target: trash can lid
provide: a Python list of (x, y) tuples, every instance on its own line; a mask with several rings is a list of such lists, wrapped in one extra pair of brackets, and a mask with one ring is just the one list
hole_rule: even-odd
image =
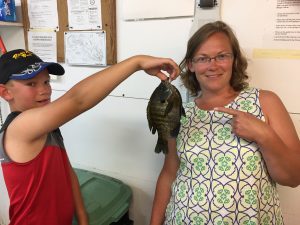
[[(125, 184), (121, 181), (117, 179), (101, 174), (81, 169), (74, 168), (75, 173), (77, 174), (84, 203), (89, 219), (89, 225), (108, 225), (114, 222), (118, 222), (123, 215), (128, 211), (130, 205), (132, 194), (130, 187)], [(73, 224), (77, 224), (75, 221)]]

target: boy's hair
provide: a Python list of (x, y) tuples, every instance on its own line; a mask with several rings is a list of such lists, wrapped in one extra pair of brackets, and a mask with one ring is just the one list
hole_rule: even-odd
[(240, 91), (247, 87), (248, 85), (247, 81), (248, 77), (246, 70), (248, 65), (247, 59), (244, 56), (240, 48), (239, 43), (232, 29), (225, 23), (221, 21), (215, 21), (217, 22), (208, 23), (204, 25), (190, 38), (188, 42), (186, 54), (180, 65), (181, 72), (180, 76), (182, 81), (184, 85), (189, 91), (192, 96), (196, 96), (201, 90), (201, 88), (196, 78), (196, 74), (188, 69), (188, 64), (193, 58), (195, 53), (204, 42), (211, 36), (216, 33), (224, 33), (228, 38), (231, 46), (234, 59), (232, 70), (232, 76), (230, 82), (230, 84), (235, 91)]
[(65, 71), (63, 67), (59, 64), (54, 62), (45, 62), (32, 52), (21, 49), (17, 49), (8, 52), (4, 54), (0, 57), (0, 84), (4, 84), (11, 80), (25, 80), (30, 79), (34, 77), (42, 71), (47, 68), (49, 73), (55, 75), (63, 75)]

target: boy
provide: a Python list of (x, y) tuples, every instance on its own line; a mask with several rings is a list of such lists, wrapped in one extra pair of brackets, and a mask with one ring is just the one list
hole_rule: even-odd
[[(161, 70), (168, 71), (171, 80), (176, 78), (179, 73), (179, 69), (175, 62), (169, 59), (141, 55), (132, 57), (119, 63), (94, 74), (78, 83), (61, 97), (53, 102), (50, 102), (51, 90), (49, 74), (64, 75), (64, 70), (62, 66), (56, 63), (44, 62), (32, 52), (18, 49), (3, 54), (0, 59), (0, 96), (8, 102), (12, 113), (8, 117), (1, 130), (0, 139), (3, 143), (0, 147), (0, 197), (9, 196), (9, 215), (10, 225), (21, 225), (25, 224), (36, 225), (71, 225), (74, 211), (80, 224), (89, 224), (84, 207), (77, 178), (69, 162), (58, 127), (69, 121), (97, 104), (103, 99), (120, 83), (136, 71), (143, 70), (150, 75), (156, 76), (164, 81), (168, 77)], [(5, 201), (1, 200), (0, 207), (3, 212)]]

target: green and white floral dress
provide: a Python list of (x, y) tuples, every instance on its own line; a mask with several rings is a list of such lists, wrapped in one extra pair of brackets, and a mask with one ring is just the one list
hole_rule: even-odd
[[(235, 135), (232, 131), (231, 122), (232, 116), (221, 112), (200, 110), (193, 101), (185, 105), (186, 115), (181, 121), (181, 127), (177, 142), (177, 149), (180, 160), (180, 167), (172, 187), (172, 195), (167, 207), (165, 224), (170, 225), (242, 225), (283, 225), (282, 215), (275, 183), (270, 177), (259, 149), (255, 142), (250, 142)], [(259, 89), (249, 88), (240, 93), (227, 107), (250, 113), (264, 121), (264, 116), (259, 103)]]

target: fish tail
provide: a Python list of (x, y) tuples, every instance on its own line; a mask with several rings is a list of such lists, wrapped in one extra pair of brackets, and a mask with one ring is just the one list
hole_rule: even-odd
[(164, 152), (162, 153), (167, 153), (168, 149), (167, 141), (162, 140), (164, 139), (158, 138), (157, 143), (155, 148), (155, 152), (157, 153)]

